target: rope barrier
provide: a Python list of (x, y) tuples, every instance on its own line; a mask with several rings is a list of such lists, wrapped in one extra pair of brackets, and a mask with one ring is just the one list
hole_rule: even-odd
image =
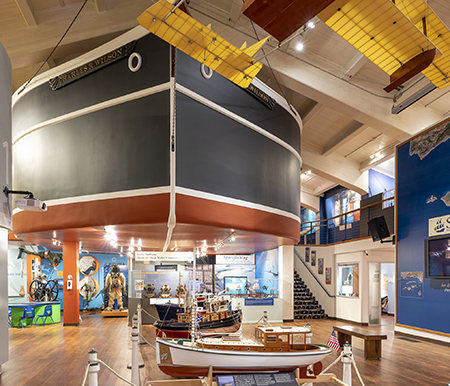
[(83, 381), (82, 386), (86, 386), (85, 385), (88, 375), (89, 371), (90, 363), (87, 363), (84, 377)]
[(355, 371), (362, 385), (362, 386), (366, 386), (365, 385), (362, 379), (358, 369), (356, 365), (356, 363), (354, 359), (353, 354), (351, 358), (351, 359), (355, 369)]
[(150, 314), (143, 308), (141, 308), (141, 312), (142, 311), (152, 318), (156, 320), (160, 320), (159, 319)]
[[(102, 364), (115, 375), (122, 380), (128, 384), (132, 386), (140, 386), (133, 383), (132, 383), (123, 377), (110, 367), (104, 362), (102, 360), (98, 359), (96, 361), (92, 361), (88, 360), (88, 366), (90, 366), (92, 364), (98, 364), (98, 363)], [(84, 382), (83, 385), (84, 386)]]
[(322, 370), (323, 371), (319, 374), (322, 374), (329, 370), (332, 367), (339, 361), (340, 361), (340, 360), (344, 354), (344, 352), (342, 352), (336, 360), (329, 365), (326, 369)]
[[(355, 369), (355, 371), (362, 386), (365, 386), (356, 364), (356, 362), (353, 356), (353, 354), (347, 355), (349, 354), (345, 354), (345, 355), (349, 356), (353, 365)], [(324, 374), (325, 373), (337, 363), (340, 361), (343, 356), (344, 356), (344, 351), (342, 351), (342, 352), (336, 359), (336, 360), (331, 363), (328, 367), (323, 370), (322, 370), (320, 374)], [(348, 386), (347, 384), (334, 377), (333, 380), (340, 384), (344, 386)], [(308, 382), (303, 384), (300, 386), (305, 386), (309, 383)]]
[(156, 350), (155, 346), (154, 346), (145, 339), (142, 334), (139, 334), (140, 338), (144, 340), (147, 344), (155, 350)]

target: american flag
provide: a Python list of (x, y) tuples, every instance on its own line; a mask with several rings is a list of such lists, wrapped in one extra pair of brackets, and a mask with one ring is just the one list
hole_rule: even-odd
[(334, 350), (337, 351), (341, 350), (340, 349), (340, 345), (338, 340), (334, 328), (329, 339), (327, 343), (327, 347), (328, 346)]

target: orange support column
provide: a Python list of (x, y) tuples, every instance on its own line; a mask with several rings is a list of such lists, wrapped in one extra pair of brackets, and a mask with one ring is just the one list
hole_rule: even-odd
[(77, 287), (79, 273), (78, 268), (79, 244), (74, 242), (63, 242), (63, 272), (64, 284), (63, 295), (64, 307), (63, 316), (64, 326), (70, 325), (77, 326), (79, 323), (79, 295)]

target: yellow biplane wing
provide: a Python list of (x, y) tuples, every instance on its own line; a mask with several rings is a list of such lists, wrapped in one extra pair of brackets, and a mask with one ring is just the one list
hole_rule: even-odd
[(413, 59), (418, 57), (425, 52), (436, 49), (435, 58), (439, 57), (442, 53), (435, 46), (398, 7), (389, 0), (337, 0), (318, 15), (327, 25), (373, 62), (387, 73), (391, 75)]
[(167, 42), (216, 72), (243, 88), (247, 88), (253, 79), (262, 68), (262, 64), (254, 60), (253, 56), (260, 47), (267, 41), (268, 37), (247, 48), (242, 50), (234, 46), (200, 23), (167, 1), (160, 0), (141, 14), (137, 20), (140, 25)]
[(421, 72), (437, 87), (442, 89), (450, 84), (450, 32), (449, 30), (423, 0), (397, 0), (396, 5), (401, 12), (427, 36), (442, 53), (440, 57), (435, 59), (431, 65)]

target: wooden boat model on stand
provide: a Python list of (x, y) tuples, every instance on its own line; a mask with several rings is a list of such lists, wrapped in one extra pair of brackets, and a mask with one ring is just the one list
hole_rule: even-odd
[(328, 346), (306, 343), (306, 336), (311, 330), (306, 327), (270, 327), (256, 326), (254, 339), (244, 339), (237, 335), (233, 336), (225, 336), (221, 338), (212, 338), (208, 337), (188, 340), (182, 339), (166, 339), (156, 338), (156, 357), (159, 368), (168, 375), (182, 377), (188, 377), (207, 376), (210, 364), (214, 374), (230, 374), (268, 372), (287, 372), (313, 365), (314, 374), (320, 373), (322, 366), (319, 362), (332, 352)]

